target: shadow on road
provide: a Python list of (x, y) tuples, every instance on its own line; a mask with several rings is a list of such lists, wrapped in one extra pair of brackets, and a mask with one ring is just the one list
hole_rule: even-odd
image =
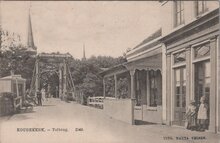
[[(57, 105), (42, 105), (42, 107), (46, 107), (55, 106)], [(40, 106), (39, 105), (39, 107), (40, 107)]]
[(135, 125), (156, 125), (158, 123), (154, 123), (140, 120), (135, 120)]

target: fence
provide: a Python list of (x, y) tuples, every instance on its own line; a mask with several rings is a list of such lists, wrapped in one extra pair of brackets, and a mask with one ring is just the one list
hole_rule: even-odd
[(96, 97), (88, 97), (87, 101), (87, 105), (97, 107), (95, 108), (99, 108), (103, 109), (103, 100), (106, 99), (117, 99), (113, 97), (105, 97), (105, 98), (102, 96), (98, 96)]
[(90, 106), (94, 106), (94, 107), (103, 109), (103, 101), (104, 97), (100, 96), (98, 97), (88, 97), (87, 102), (88, 105)]
[(14, 108), (15, 112), (16, 110), (21, 108), (22, 106), (22, 97), (20, 96), (15, 98), (14, 99)]

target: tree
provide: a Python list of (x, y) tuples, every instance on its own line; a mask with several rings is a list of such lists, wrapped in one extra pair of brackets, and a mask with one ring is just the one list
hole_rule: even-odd
[[(99, 74), (102, 70), (102, 68), (108, 68), (122, 63), (126, 61), (127, 60), (123, 57), (114, 58), (109, 56), (101, 56), (95, 57), (97, 56), (92, 56), (92, 57), (86, 60), (82, 60), (82, 61), (74, 59), (72, 59), (71, 64), (71, 66), (72, 76), (77, 89), (83, 91), (85, 96), (102, 96), (103, 90), (102, 79)], [(114, 87), (113, 85), (113, 89), (111, 84), (110, 83), (109, 86), (109, 94), (113, 91)], [(108, 92), (108, 87), (107, 90)]]
[(15, 34), (11, 34), (7, 31), (4, 31), (2, 35), (1, 33), (2, 38), (1, 36), (2, 41), (1, 41), (0, 58), (0, 77), (2, 77), (10, 75), (10, 71), (14, 71), (15, 74), (21, 74), (22, 77), (26, 79), (26, 83), (28, 89), (29, 88), (33, 72), (35, 60), (35, 58), (30, 55), (28, 50), (26, 49), (24, 45), (22, 45), (20, 40), (20, 36), (19, 36)]

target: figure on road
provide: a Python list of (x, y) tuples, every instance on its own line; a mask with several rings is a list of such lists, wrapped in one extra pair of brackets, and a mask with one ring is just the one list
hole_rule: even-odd
[(45, 90), (43, 87), (41, 91), (42, 96), (42, 100), (45, 101), (47, 101)]
[(38, 106), (42, 106), (42, 95), (40, 91), (41, 90), (37, 90), (36, 95), (37, 93)]

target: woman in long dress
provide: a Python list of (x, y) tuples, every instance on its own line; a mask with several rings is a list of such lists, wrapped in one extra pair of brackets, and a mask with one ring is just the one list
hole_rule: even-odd
[(45, 101), (46, 101), (46, 96), (45, 89), (43, 89), (41, 90), (42, 96), (42, 100)]
[(195, 101), (191, 100), (193, 101), (190, 101), (190, 103), (187, 108), (186, 117), (186, 128), (190, 130), (196, 130), (196, 121), (197, 113), (197, 109)]
[(200, 100), (201, 103), (200, 104), (198, 112), (198, 116), (197, 116), (199, 128), (197, 129), (200, 131), (205, 131), (206, 127), (207, 129), (206, 125), (208, 118), (208, 105), (209, 104), (205, 103), (205, 96), (202, 96)]

